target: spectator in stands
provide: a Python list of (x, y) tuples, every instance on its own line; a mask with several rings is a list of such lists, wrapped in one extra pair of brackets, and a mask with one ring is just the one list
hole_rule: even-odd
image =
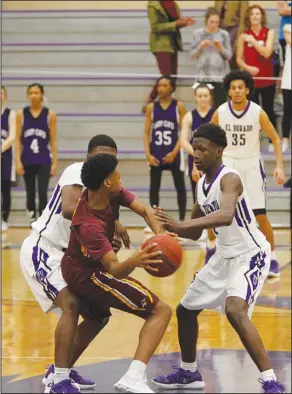
[[(148, 1), (148, 15), (150, 26), (150, 49), (156, 59), (159, 70), (162, 75), (177, 75), (178, 65), (178, 52), (183, 50), (181, 35), (180, 30), (181, 28), (193, 25), (195, 22), (192, 18), (182, 17), (180, 15), (180, 9), (178, 5), (175, 1)], [(153, 102), (157, 96), (157, 85), (155, 84), (148, 98), (147, 104)], [(147, 105), (144, 105), (143, 112), (145, 112)]]
[[(26, 202), (28, 214), (31, 222), (36, 219), (36, 205), (35, 201), (36, 185), (36, 178), (38, 182), (39, 206), (39, 215), (41, 215), (47, 204), (47, 195), (49, 180), (50, 176), (55, 176), (57, 167), (57, 142), (56, 119), (56, 114), (44, 105), (44, 86), (38, 83), (33, 83), (27, 87), (27, 93), (30, 105), (18, 111), (16, 118), (16, 167), (18, 176), (23, 174), (26, 188)], [(51, 207), (53, 208), (59, 209), (59, 207)]]
[[(162, 172), (166, 170), (171, 172), (174, 183), (177, 193), (177, 199), (179, 210), (179, 216), (180, 220), (184, 220), (186, 211), (186, 191), (184, 177), (184, 160), (182, 152), (180, 148), (179, 133), (181, 126), (182, 120), (186, 112), (185, 104), (172, 98), (172, 94), (175, 88), (175, 82), (170, 76), (162, 76), (157, 83), (159, 100), (148, 105), (146, 113), (144, 135), (144, 146), (146, 157), (150, 167), (150, 202), (151, 206), (159, 206), (159, 194), (161, 183)], [(148, 226), (144, 232), (149, 232)]]
[(284, 111), (282, 121), (282, 136), (283, 134), (282, 148), (283, 152), (287, 151), (289, 147), (289, 139), (292, 123), (292, 103), (291, 70), (291, 24), (289, 24), (284, 26), (284, 33), (285, 39), (287, 44), (285, 48), (286, 54), (282, 76), (282, 81), (281, 85), (283, 98), (284, 107)]
[(236, 46), (237, 40), (239, 36), (243, 32), (244, 28), (244, 22), (246, 11), (249, 6), (249, 1), (240, 1), (216, 0), (214, 6), (219, 13), (221, 21), (220, 23), (220, 27), (228, 32), (230, 36), (231, 41), (231, 45), (234, 55), (230, 61), (230, 65), (232, 69), (237, 69), (236, 58)]
[[(276, 89), (276, 83), (274, 79), (274, 70), (272, 57), (275, 41), (275, 32), (267, 27), (267, 19), (266, 12), (260, 5), (252, 5), (247, 9), (245, 20), (245, 32), (239, 38), (237, 48), (237, 63), (239, 67), (248, 72), (254, 77), (268, 79), (255, 79), (255, 85), (254, 94), (250, 99), (258, 104), (261, 96), (262, 106), (276, 130), (277, 128), (276, 121), (276, 117), (274, 109), (274, 104)], [(270, 140), (269, 147), (269, 152), (273, 151), (273, 145)]]
[(283, 62), (285, 61), (285, 54), (286, 40), (284, 36), (284, 34), (283, 27), (292, 23), (291, 13), (292, 1), (276, 1), (277, 5), (277, 8), (279, 16), (281, 16), (281, 19), (279, 31), (279, 42), (281, 46), (282, 50)]
[(16, 130), (15, 129), (15, 112), (12, 110), (6, 107), (7, 93), (5, 86), (1, 86), (1, 102), (2, 106), (1, 117), (1, 189), (2, 221), (2, 247), (4, 247), (7, 240), (8, 220), (10, 212), (11, 200), (11, 191), (12, 181), (15, 181), (15, 173), (13, 151), (13, 147), (15, 139)]
[(220, 14), (215, 8), (211, 7), (207, 9), (205, 16), (205, 27), (194, 31), (192, 46), (190, 56), (195, 59), (195, 73), (197, 81), (200, 82), (211, 83), (214, 87), (214, 105), (216, 108), (226, 101), (226, 95), (222, 83), (223, 78), (230, 70), (229, 61), (231, 60), (232, 54), (231, 43), (229, 35), (225, 30), (219, 28), (220, 22)]

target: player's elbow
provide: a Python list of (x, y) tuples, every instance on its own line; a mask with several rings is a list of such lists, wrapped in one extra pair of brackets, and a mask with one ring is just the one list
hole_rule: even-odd
[(232, 223), (234, 216), (234, 212), (228, 211), (224, 211), (226, 212), (222, 212), (222, 225), (225, 226), (230, 226)]

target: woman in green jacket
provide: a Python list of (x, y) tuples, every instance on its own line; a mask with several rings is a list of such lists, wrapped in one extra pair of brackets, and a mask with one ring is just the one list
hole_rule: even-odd
[[(178, 52), (183, 50), (180, 28), (193, 25), (195, 22), (192, 18), (180, 17), (180, 9), (175, 1), (148, 1), (148, 16), (150, 24), (150, 49), (156, 58), (159, 70), (162, 75), (177, 75), (178, 56)], [(149, 96), (147, 103), (153, 102), (157, 96), (157, 88), (156, 83)]]

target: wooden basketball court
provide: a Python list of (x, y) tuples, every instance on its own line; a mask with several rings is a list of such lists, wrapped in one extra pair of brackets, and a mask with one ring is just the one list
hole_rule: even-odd
[[(21, 243), (28, 233), (29, 229), (11, 229), (8, 236), (13, 247), (2, 250), (2, 392), (36, 393), (43, 392), (41, 380), (45, 365), (53, 362), (54, 334), (57, 318), (53, 313), (44, 315), (25, 282), (19, 264), (19, 254)], [(260, 392), (260, 386), (257, 380), (259, 374), (227, 320), (216, 313), (204, 311), (200, 317), (200, 327), (198, 365), (206, 384), (205, 392), (213, 393), (248, 392)], [(291, 265), (290, 232), (286, 230), (276, 230), (277, 255), (281, 266), (281, 279), (266, 282), (254, 311), (253, 320), (257, 327), (270, 354), (274, 368), (281, 382), (285, 384), (287, 392), (291, 392)], [(110, 322), (86, 351), (77, 364), (79, 371), (97, 382), (96, 388), (90, 392), (114, 392), (113, 384), (126, 370), (134, 353), (142, 321), (135, 317), (118, 311), (114, 311)], [(190, 241), (185, 245), (184, 263), (177, 273), (170, 277), (162, 279), (152, 277), (145, 271), (137, 269), (133, 276), (141, 281), (172, 307), (173, 317), (162, 342), (149, 365), (148, 377), (170, 371), (173, 365), (179, 365), (179, 350), (176, 325), (175, 308), (192, 278), (195, 271), (203, 265), (204, 257), (204, 247)], [(129, 230), (133, 247), (137, 247), (144, 239), (143, 230)], [(121, 259), (127, 257), (131, 252), (122, 250), (119, 255)]]

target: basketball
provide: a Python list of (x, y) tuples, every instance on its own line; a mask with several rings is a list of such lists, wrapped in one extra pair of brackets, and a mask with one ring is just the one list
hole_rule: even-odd
[(155, 235), (147, 240), (142, 246), (142, 249), (151, 244), (152, 243), (157, 243), (157, 247), (153, 248), (153, 252), (156, 251), (161, 251), (162, 253), (161, 260), (163, 260), (163, 264), (153, 264), (153, 268), (157, 268), (159, 271), (151, 271), (146, 269), (147, 272), (153, 276), (158, 277), (166, 277), (171, 275), (178, 270), (182, 262), (183, 256), (183, 250), (181, 246), (178, 241), (174, 238), (168, 235), (164, 234), (158, 234), (160, 235)]

